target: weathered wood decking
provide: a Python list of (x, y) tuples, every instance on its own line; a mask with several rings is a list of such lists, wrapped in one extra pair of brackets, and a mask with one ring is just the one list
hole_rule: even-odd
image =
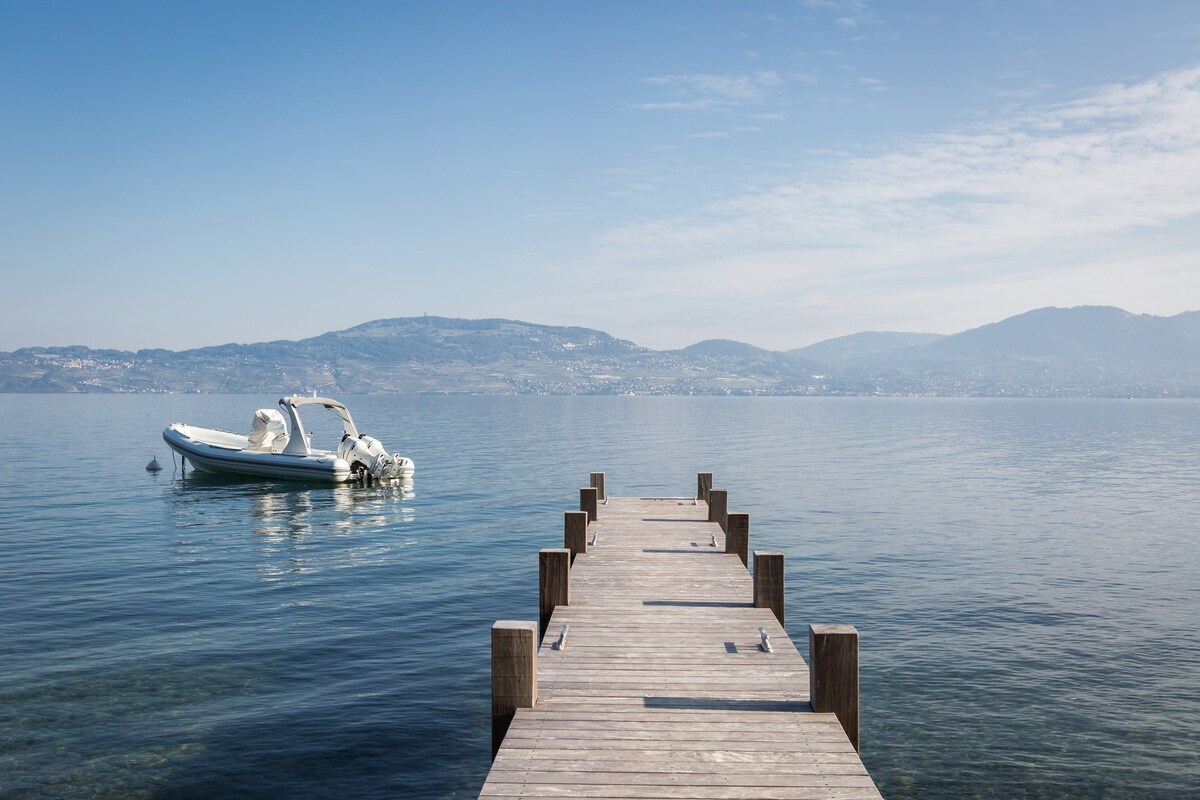
[[(753, 580), (737, 554), (724, 552), (724, 535), (718, 523), (709, 523), (706, 503), (688, 499), (610, 498), (587, 528), (588, 552), (578, 554), (570, 571), (570, 605), (555, 607), (537, 656), (536, 707), (517, 710), (481, 792), (480, 797), (703, 798), (838, 798), (852, 800), (881, 797), (834, 713), (814, 713), (809, 704), (809, 669), (770, 608), (754, 608)], [(564, 623), (570, 625), (565, 649), (551, 649)], [(760, 650), (759, 626), (769, 634), (773, 653)]]

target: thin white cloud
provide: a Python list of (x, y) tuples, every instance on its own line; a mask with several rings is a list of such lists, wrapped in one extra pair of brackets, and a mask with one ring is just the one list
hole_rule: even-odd
[(658, 102), (635, 104), (634, 108), (651, 111), (706, 111), (718, 108), (718, 103), (710, 98), (698, 99), (700, 100), (686, 101)]
[(804, 0), (804, 5), (815, 10), (827, 12), (834, 16), (835, 24), (846, 27), (856, 27), (861, 24), (878, 24), (880, 19), (866, 0)]
[(645, 83), (668, 93), (674, 99), (636, 104), (635, 108), (654, 111), (708, 111), (727, 110), (749, 105), (760, 104), (766, 100), (768, 92), (784, 85), (784, 81), (775, 71), (763, 70), (750, 74), (723, 75), (704, 73), (660, 76), (643, 79)]
[(1029, 85), (1010, 89), (996, 91), (993, 95), (999, 98), (1023, 101), (1029, 101), (1043, 94), (1052, 88), (1052, 84), (1044, 81), (1037, 81)]
[(885, 246), (891, 261), (905, 254), (914, 259), (1028, 248), (1032, 242), (1111, 233), (1200, 214), (1200, 68), (1169, 72), (1138, 83), (1104, 86), (1070, 102), (1036, 107), (968, 129), (927, 135), (886, 154), (828, 161), (821, 170), (794, 181), (781, 181), (767, 190), (739, 196), (694, 211), (691, 215), (640, 223), (610, 232), (608, 242), (634, 255), (664, 246), (672, 250), (764, 245), (822, 248), (851, 246), (865, 253)]

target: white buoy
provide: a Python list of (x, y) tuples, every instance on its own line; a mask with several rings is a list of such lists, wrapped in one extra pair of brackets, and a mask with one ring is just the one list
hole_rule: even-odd
[(152, 460), (145, 467), (146, 471), (153, 472), (157, 472), (163, 469), (157, 460), (155, 455)]

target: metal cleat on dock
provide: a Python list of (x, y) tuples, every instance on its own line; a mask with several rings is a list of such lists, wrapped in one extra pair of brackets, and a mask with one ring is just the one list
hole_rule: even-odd
[(563, 624), (558, 640), (552, 645), (552, 649), (557, 650), (564, 650), (566, 646), (567, 638), (569, 631), (569, 624)]

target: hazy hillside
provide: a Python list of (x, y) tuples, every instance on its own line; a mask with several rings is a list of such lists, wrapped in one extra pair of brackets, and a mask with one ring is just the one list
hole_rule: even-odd
[(889, 394), (1019, 396), (1200, 397), (1200, 311), (1167, 318), (1132, 314), (1112, 307), (1043, 308), (950, 336), (917, 333), (865, 332), (782, 353), (728, 340), (710, 339), (676, 351), (655, 351), (597, 330), (498, 319), (476, 320), (424, 317), (377, 320), (303, 340), (221, 345), (179, 352), (157, 349), (132, 352), (78, 348), (27, 348), (0, 355), (0, 392), (303, 392), (315, 389), (324, 393), (427, 392), (514, 394)]
[(725, 357), (752, 358), (776, 355), (775, 351), (770, 351), (746, 343), (725, 339), (708, 339), (674, 352), (683, 354), (710, 357)]
[(1088, 359), (1200, 363), (1200, 312), (1189, 312), (1172, 317), (1137, 315), (1112, 307), (1077, 307), (1068, 309), (1043, 308), (941, 339), (929, 349), (933, 353), (963, 357), (1011, 357), (1015, 358)]
[(900, 392), (917, 386), (938, 394), (1113, 396), (1200, 396), (1200, 314), (1190, 312), (1170, 317), (1135, 315), (1113, 307), (1080, 307), (1068, 309), (1048, 308), (1035, 310), (1005, 320), (938, 339), (925, 346), (894, 351), (886, 360), (875, 359), (868, 368), (877, 386), (885, 392)]
[(923, 347), (945, 337), (941, 334), (888, 332), (864, 332), (827, 340), (805, 347), (787, 351), (789, 355), (824, 364), (834, 368), (862, 364), (902, 349)]
[(0, 356), (0, 391), (102, 391), (261, 392), (317, 390), (330, 393), (402, 392), (616, 394), (761, 393), (807, 391), (808, 376), (793, 377), (790, 358), (768, 353), (769, 359), (782, 359), (790, 368), (783, 371), (754, 364), (746, 371), (722, 358), (651, 350), (588, 328), (547, 326), (511, 320), (467, 320), (436, 317), (384, 319), (302, 340), (223, 345), (179, 352), (161, 350), (132, 352), (94, 351), (84, 348), (27, 348)]
[(825, 367), (810, 360), (787, 353), (771, 351), (745, 343), (724, 339), (709, 339), (676, 351), (669, 351), (700, 367), (733, 375), (745, 375), (777, 381), (805, 384), (811, 383), (812, 376), (825, 372)]

